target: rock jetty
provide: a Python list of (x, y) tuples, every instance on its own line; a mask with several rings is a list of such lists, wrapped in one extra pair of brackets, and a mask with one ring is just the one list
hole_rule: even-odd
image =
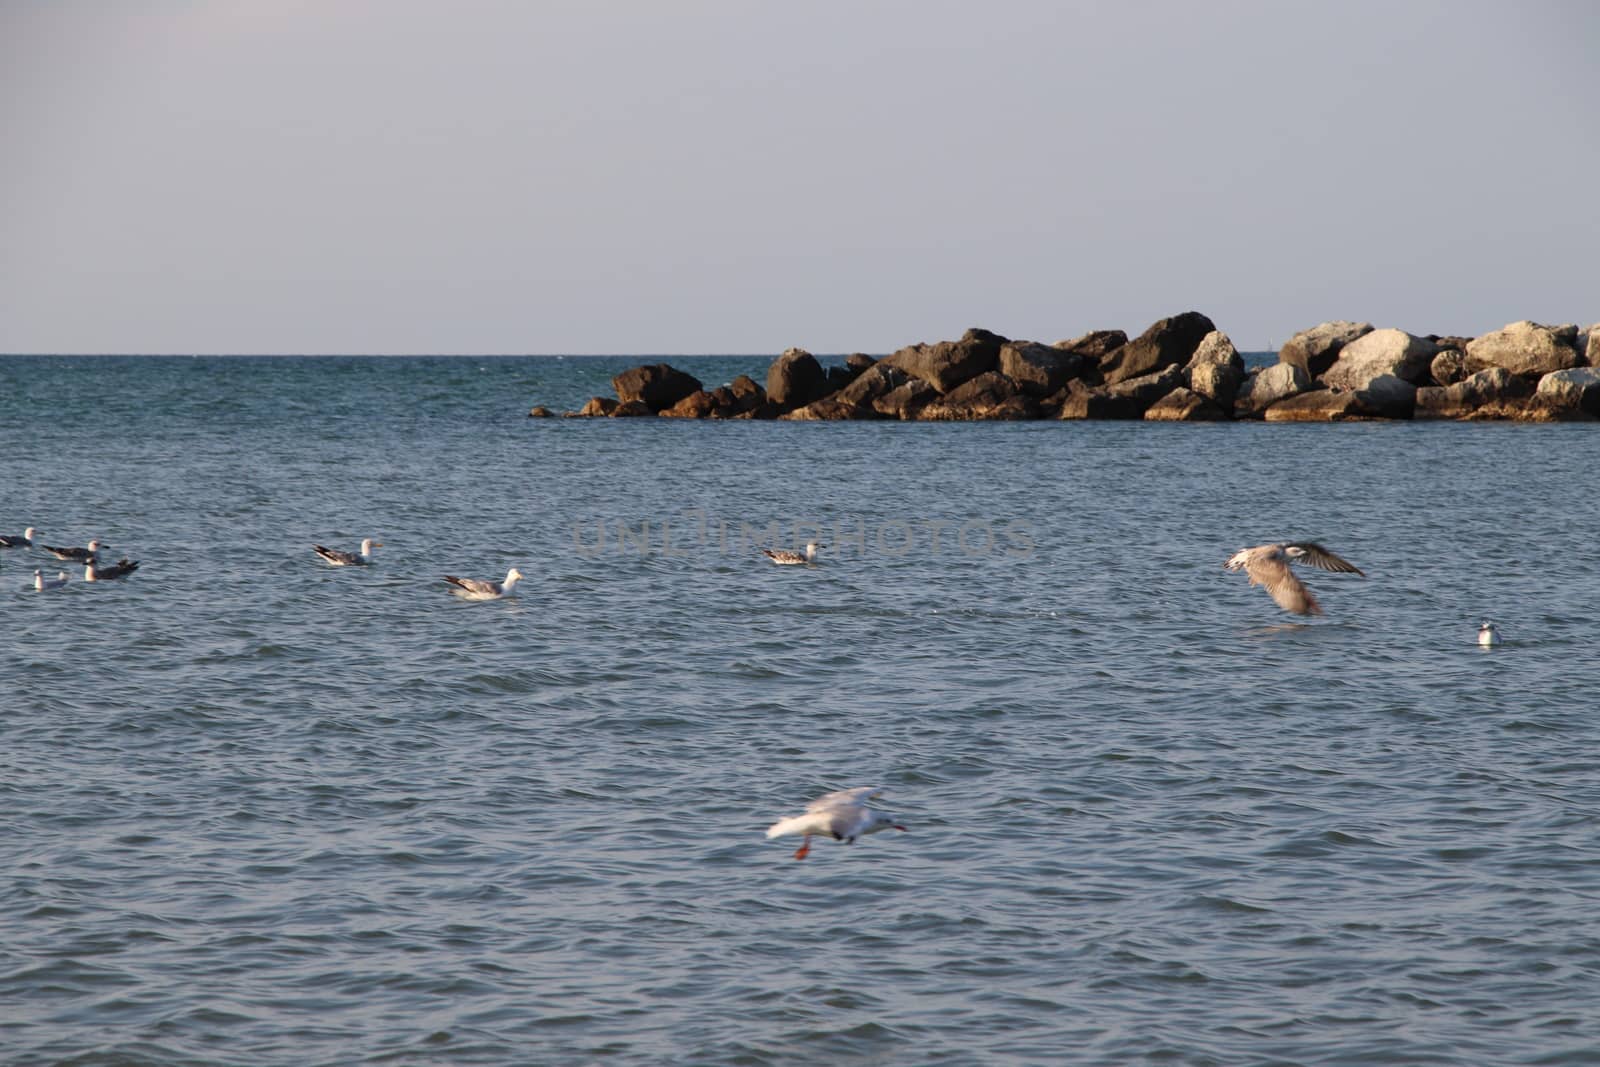
[[(1202, 313), (1190, 311), (1158, 321), (1133, 339), (1120, 330), (1100, 330), (1053, 344), (1009, 339), (984, 329), (970, 329), (958, 340), (910, 345), (882, 358), (853, 353), (840, 365), (824, 366), (806, 350), (788, 349), (769, 366), (764, 384), (743, 375), (711, 390), (691, 375), (663, 363), (630, 368), (611, 381), (617, 397), (595, 397), (570, 417), (653, 417), (726, 419), (963, 421), (1057, 419), (1324, 421), (1418, 419), (1572, 421), (1600, 419), (1600, 328), (1518, 322), (1479, 337), (1421, 336), (1365, 323), (1331, 321), (1298, 333), (1281, 346), (1277, 362), (1248, 371), (1234, 344)], [(554, 414), (540, 406), (529, 415)]]

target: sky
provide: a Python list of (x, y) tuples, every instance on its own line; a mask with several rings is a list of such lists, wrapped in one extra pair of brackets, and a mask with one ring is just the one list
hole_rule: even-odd
[(1585, 325), (1600, 320), (1600, 11), (1587, 0), (812, 0), (188, 0), (0, 0), (0, 353), (657, 354), (890, 351), (910, 343), (955, 338), (972, 325), (1047, 344), (1105, 327), (1136, 334), (1160, 317), (1199, 309), (1247, 352), (1275, 348), (1295, 332), (1335, 318), (1468, 337), (1520, 319)]

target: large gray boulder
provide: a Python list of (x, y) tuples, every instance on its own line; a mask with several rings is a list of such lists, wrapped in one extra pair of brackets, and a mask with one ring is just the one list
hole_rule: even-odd
[(1427, 380), (1436, 347), (1431, 340), (1396, 329), (1391, 328), (1371, 331), (1344, 345), (1337, 358), (1320, 379), (1324, 386), (1358, 391), (1364, 389), (1376, 378), (1388, 375), (1416, 384)]
[(768, 370), (766, 385), (767, 399), (781, 409), (788, 410), (804, 406), (829, 393), (827, 374), (812, 354), (800, 348), (790, 348), (771, 364)]
[(1157, 321), (1137, 338), (1116, 349), (1102, 359), (1100, 369), (1104, 382), (1108, 385), (1148, 375), (1168, 366), (1186, 364), (1205, 337), (1216, 329), (1211, 320), (1199, 312), (1191, 311)]
[(1220, 331), (1211, 331), (1201, 342), (1185, 368), (1189, 390), (1210, 401), (1225, 413), (1233, 411), (1236, 394), (1245, 377), (1245, 364), (1228, 336)]
[(1576, 346), (1578, 332), (1576, 325), (1546, 326), (1523, 320), (1475, 338), (1466, 346), (1468, 372), (1475, 372), (1497, 366), (1523, 377), (1538, 378), (1555, 371), (1576, 368), (1583, 361)]
[(1357, 392), (1358, 401), (1366, 412), (1377, 417), (1395, 419), (1409, 419), (1413, 417), (1418, 386), (1392, 375), (1385, 374), (1372, 379), (1365, 387)]
[(1545, 406), (1558, 411), (1581, 411), (1591, 415), (1600, 415), (1600, 369), (1592, 367), (1584, 367), (1551, 372), (1540, 379), (1535, 394)]
[(691, 394), (701, 391), (702, 385), (698, 379), (665, 363), (630, 368), (613, 377), (612, 384), (621, 405), (640, 402), (653, 414), (671, 407)]
[(1243, 417), (1258, 416), (1275, 404), (1292, 396), (1309, 391), (1313, 385), (1305, 370), (1296, 364), (1281, 362), (1264, 368), (1247, 377), (1236, 394), (1234, 406), (1235, 415)]
[(1280, 348), (1278, 361), (1300, 367), (1310, 379), (1317, 379), (1332, 366), (1344, 346), (1373, 331), (1372, 324), (1339, 320), (1327, 322), (1295, 334)]
[(1446, 386), (1419, 388), (1415, 398), (1414, 417), (1419, 419), (1438, 418), (1462, 418), (1487, 405), (1521, 401), (1533, 391), (1526, 381), (1499, 367), (1493, 367)]
[(946, 393), (968, 380), (997, 366), (1000, 350), (1006, 339), (986, 330), (975, 328), (968, 330), (959, 341), (915, 345), (904, 348), (885, 358), (881, 364), (932, 384), (940, 393)]
[(1464, 380), (1468, 376), (1464, 351), (1454, 348), (1446, 348), (1437, 352), (1430, 363), (1430, 378), (1440, 386), (1448, 386)]
[(1009, 341), (1001, 347), (998, 359), (998, 371), (1016, 382), (1021, 391), (1037, 397), (1049, 396), (1061, 390), (1067, 382), (1078, 375), (1084, 365), (1084, 356), (1079, 353), (1037, 343), (1024, 341)]

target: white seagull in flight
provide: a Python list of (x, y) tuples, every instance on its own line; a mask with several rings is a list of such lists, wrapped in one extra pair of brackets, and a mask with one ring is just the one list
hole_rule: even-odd
[(849, 789), (830, 793), (810, 802), (804, 814), (783, 819), (769, 827), (765, 834), (768, 839), (792, 835), (802, 835), (801, 847), (793, 854), (796, 860), (804, 859), (810, 850), (810, 838), (815, 835), (827, 835), (846, 843), (853, 843), (858, 837), (888, 828), (905, 831), (906, 827), (897, 823), (891, 815), (869, 809), (865, 803), (882, 792), (881, 788), (868, 786)]
[(1360, 569), (1314, 542), (1293, 542), (1289, 543), (1270, 543), (1240, 550), (1226, 562), (1226, 569), (1232, 571), (1243, 569), (1249, 576), (1251, 584), (1262, 585), (1281, 608), (1300, 615), (1323, 615), (1321, 607), (1310, 590), (1292, 571), (1290, 563), (1310, 565), (1329, 571), (1365, 575)]

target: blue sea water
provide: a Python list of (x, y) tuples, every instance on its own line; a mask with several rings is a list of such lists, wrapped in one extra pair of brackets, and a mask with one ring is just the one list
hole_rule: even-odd
[[(0, 1061), (9, 1064), (922, 1064), (1600, 1064), (1600, 734), (1595, 646), (1600, 630), (1600, 437), (1593, 426), (1468, 424), (810, 423), (526, 419), (530, 404), (574, 409), (634, 359), (0, 357), (0, 531), (70, 545), (98, 537), (142, 565), (127, 581), (32, 592), (32, 569), (58, 566), (39, 550), (1, 551)], [(1238, 547), (1278, 538), (1319, 539), (1368, 575), (1306, 574), (1328, 614), (1303, 623), (1220, 565)], [(822, 791), (873, 784), (910, 831), (816, 845), (803, 863), (763, 830)], [(512, 565), (528, 576), (514, 599), (474, 604), (449, 596), (443, 574), (499, 578)], [(772, 568), (756, 550), (819, 535), (827, 546), (815, 568)], [(309, 546), (353, 548), (368, 535), (384, 542), (370, 569), (327, 568)], [(714, 385), (767, 359), (673, 359)], [(1483, 617), (1506, 634), (1497, 650), (1473, 643)]]

